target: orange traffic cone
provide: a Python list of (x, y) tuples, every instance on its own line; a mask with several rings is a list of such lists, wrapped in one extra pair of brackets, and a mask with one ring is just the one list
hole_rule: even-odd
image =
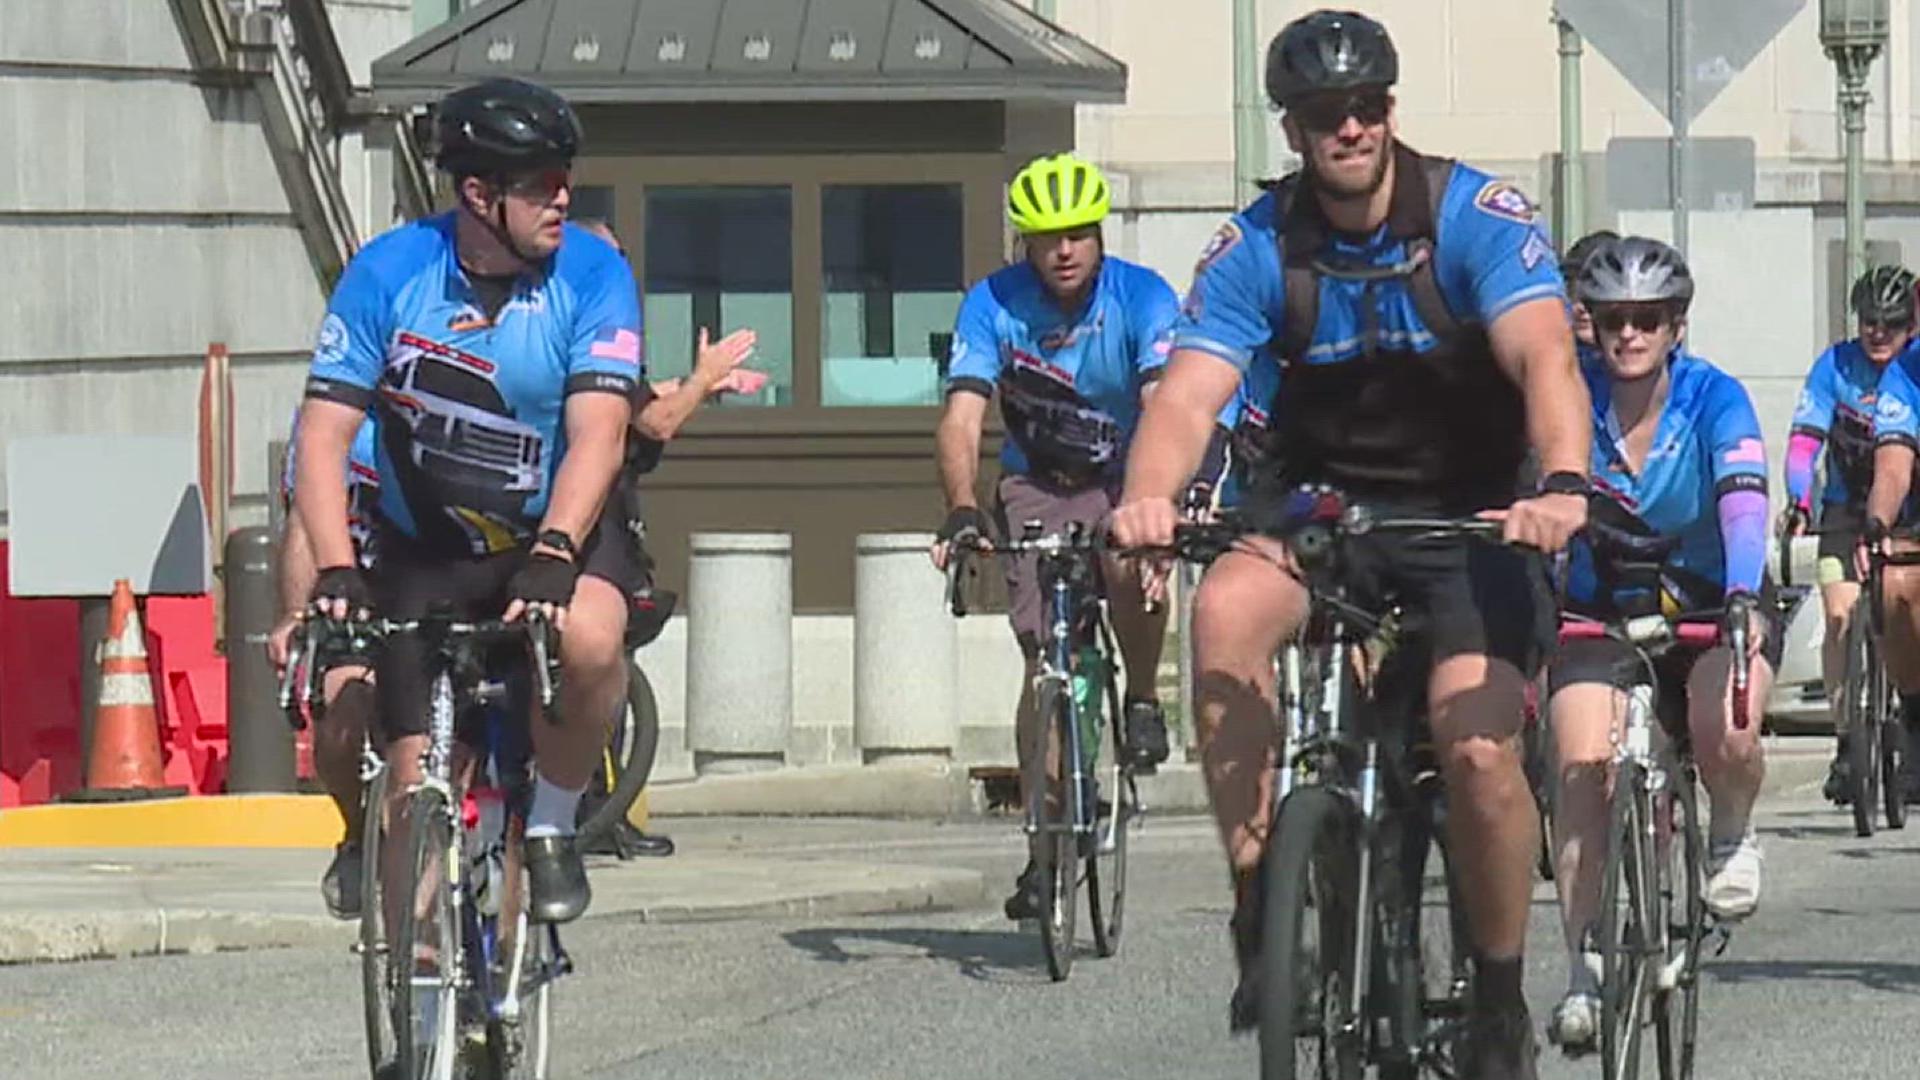
[(117, 580), (111, 597), (107, 636), (100, 646), (101, 684), (87, 771), (88, 789), (71, 797), (83, 801), (107, 801), (185, 795), (184, 787), (164, 788), (163, 764), (156, 711), (143, 631), (129, 581)]

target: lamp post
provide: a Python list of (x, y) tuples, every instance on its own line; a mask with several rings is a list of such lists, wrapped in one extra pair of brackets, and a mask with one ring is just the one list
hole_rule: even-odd
[(1866, 244), (1864, 226), (1863, 143), (1869, 94), (1865, 84), (1870, 67), (1887, 42), (1890, 0), (1821, 0), (1819, 37), (1826, 54), (1835, 64), (1839, 79), (1838, 99), (1845, 133), (1845, 238), (1849, 284), (1866, 271)]

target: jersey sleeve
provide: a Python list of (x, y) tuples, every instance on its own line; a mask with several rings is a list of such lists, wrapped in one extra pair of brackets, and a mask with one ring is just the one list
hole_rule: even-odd
[(1836, 385), (1838, 374), (1835, 352), (1830, 347), (1819, 357), (1806, 379), (1791, 422), (1792, 433), (1812, 435), (1824, 439), (1831, 427), (1837, 402)]
[(960, 390), (976, 393), (991, 398), (1002, 364), (999, 336), (996, 327), (999, 305), (993, 295), (990, 281), (983, 280), (971, 288), (964, 299), (957, 317), (946, 387), (949, 393)]
[(1553, 298), (1565, 305), (1567, 296), (1554, 248), (1531, 201), (1513, 184), (1457, 169), (1442, 206), (1436, 245), (1436, 275), (1449, 299), (1461, 304), (1481, 325), (1490, 325), (1512, 308), (1536, 299)]
[(1732, 377), (1721, 376), (1708, 400), (1707, 428), (1712, 473), (1724, 554), (1725, 590), (1757, 592), (1765, 569), (1768, 543), (1766, 477), (1766, 454), (1758, 419), (1745, 389)]
[(599, 244), (578, 286), (564, 392), (606, 392), (629, 396), (646, 373), (638, 290), (629, 266), (609, 245)]
[(1878, 386), (1874, 420), (1874, 441), (1876, 446), (1896, 444), (1920, 451), (1920, 392), (1903, 362), (1897, 360), (1886, 368)]
[(1202, 251), (1191, 286), (1172, 331), (1171, 350), (1191, 349), (1219, 357), (1245, 373), (1254, 358), (1274, 337), (1274, 325), (1269, 313), (1281, 310), (1283, 279), (1272, 234), (1252, 227), (1244, 213), (1224, 223)]
[(372, 245), (355, 256), (335, 287), (322, 322), (311, 361), (305, 396), (334, 401), (362, 409), (369, 407), (384, 366), (386, 346), (394, 328), (394, 306), (391, 286), (377, 264), (383, 249)]
[(1127, 314), (1135, 363), (1138, 371), (1148, 378), (1157, 377), (1166, 364), (1170, 355), (1174, 323), (1179, 315), (1179, 299), (1171, 285), (1157, 273), (1149, 270), (1140, 275), (1130, 298)]

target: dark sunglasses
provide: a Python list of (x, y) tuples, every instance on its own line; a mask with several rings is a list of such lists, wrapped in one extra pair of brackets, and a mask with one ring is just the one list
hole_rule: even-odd
[(548, 200), (561, 190), (571, 188), (572, 184), (570, 169), (565, 167), (552, 167), (503, 177), (500, 186), (508, 193), (522, 198)]
[(1673, 313), (1666, 305), (1622, 305), (1603, 307), (1590, 313), (1596, 328), (1608, 333), (1619, 333), (1629, 324), (1642, 334), (1655, 332), (1672, 321)]
[(1876, 333), (1892, 336), (1906, 333), (1912, 329), (1913, 325), (1912, 320), (1885, 320), (1881, 321), (1863, 320), (1861, 324), (1861, 333)]
[(1350, 116), (1364, 126), (1375, 126), (1385, 122), (1391, 106), (1390, 96), (1384, 91), (1375, 90), (1346, 94), (1325, 95), (1304, 99), (1291, 106), (1289, 110), (1301, 127), (1308, 131), (1327, 133), (1339, 130)]

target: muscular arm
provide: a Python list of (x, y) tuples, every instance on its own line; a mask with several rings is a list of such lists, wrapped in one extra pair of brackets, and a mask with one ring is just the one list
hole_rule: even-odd
[(1909, 494), (1915, 459), (1914, 447), (1902, 442), (1881, 442), (1874, 452), (1874, 475), (1867, 503), (1867, 517), (1891, 525), (1898, 521), (1900, 510)]
[(289, 521), (300, 521), (309, 540), (312, 563), (317, 570), (354, 565), (354, 550), (348, 526), (347, 458), (353, 439), (366, 418), (364, 409), (331, 400), (310, 398), (303, 405), (299, 425), (293, 513)]
[(1523, 302), (1500, 315), (1488, 328), (1495, 361), (1523, 393), (1530, 441), (1538, 456), (1542, 475), (1564, 471), (1586, 475), (1590, 470), (1591, 437), (1590, 400), (1586, 385), (1580, 375), (1562, 301), (1556, 296)]
[(1231, 363), (1201, 350), (1176, 349), (1154, 392), (1145, 398), (1145, 409), (1129, 453), (1122, 504), (1144, 499), (1177, 499), (1199, 468), (1219, 415), (1238, 389), (1241, 373)]
[(577, 545), (583, 542), (597, 521), (620, 467), (631, 408), (627, 396), (602, 392), (582, 392), (569, 395), (564, 406), (568, 448), (560, 463), (541, 530), (556, 529), (566, 533)]
[(982, 428), (988, 399), (980, 394), (962, 389), (947, 393), (945, 406), (935, 434), (937, 463), (947, 507), (951, 509), (977, 506), (976, 485), (978, 474)]
[(317, 569), (307, 531), (299, 514), (295, 512), (288, 515), (280, 545), (277, 572), (281, 617), (286, 618), (298, 614), (306, 605), (317, 577)]

